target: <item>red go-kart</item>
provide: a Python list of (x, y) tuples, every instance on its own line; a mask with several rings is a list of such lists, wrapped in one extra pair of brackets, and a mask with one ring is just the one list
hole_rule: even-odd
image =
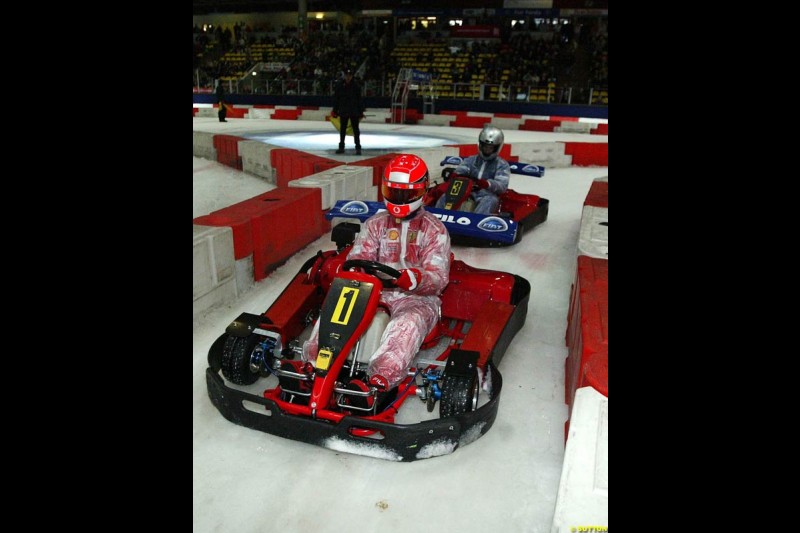
[[(441, 320), (428, 334), (401, 384), (387, 392), (351, 386), (355, 379), (365, 384), (367, 364), (390, 317), (379, 303), (382, 286), (391, 286), (401, 273), (383, 264), (346, 258), (360, 224), (344, 223), (334, 226), (333, 237), (338, 249), (319, 253), (307, 261), (272, 305), (262, 314), (242, 313), (210, 347), (206, 377), (209, 399), (227, 420), (250, 428), (339, 451), (398, 461), (413, 461), (447, 454), (476, 440), (490, 429), (497, 414), (503, 379), (497, 367), (514, 336), (525, 323), (530, 292), (529, 281), (511, 273), (475, 268), (451, 257), (450, 282), (442, 294)], [(302, 346), (319, 316), (319, 354), (314, 362), (303, 360)]]

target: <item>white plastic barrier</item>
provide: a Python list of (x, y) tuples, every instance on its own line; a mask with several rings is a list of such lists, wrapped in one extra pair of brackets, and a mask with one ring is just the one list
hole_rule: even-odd
[(276, 184), (275, 172), (271, 164), (271, 150), (281, 147), (258, 141), (238, 141), (238, 150), (239, 154), (242, 158), (242, 170), (244, 171), (266, 179), (270, 184)]
[[(608, 259), (608, 208), (588, 205), (584, 205), (582, 213), (581, 222), (578, 244), (578, 254), (603, 259)], [(595, 179), (594, 181), (608, 182), (608, 176)]]
[(214, 118), (218, 118), (218, 109), (209, 107), (202, 107), (197, 109), (198, 111), (195, 116), (198, 117)]
[(569, 533), (577, 531), (608, 531), (608, 399), (591, 387), (583, 387), (577, 390), (573, 407), (551, 533)]
[(217, 160), (217, 152), (214, 146), (213, 141), (215, 133), (193, 131), (193, 155), (199, 157), (215, 161)]
[(234, 301), (237, 297), (237, 293), (233, 238), (233, 233), (231, 227), (217, 227), (197, 225), (193, 224), (193, 317), (197, 316), (208, 309)]
[(511, 143), (512, 148), (511, 154), (518, 157), (520, 162), (531, 164), (540, 165), (549, 168), (557, 168), (570, 167), (572, 163), (572, 156), (564, 153), (565, 147), (565, 143), (555, 142), (535, 142), (533, 143)]
[(268, 108), (252, 108), (245, 114), (245, 118), (254, 119), (270, 119), (272, 114), (275, 110)]
[(451, 122), (457, 118), (451, 115), (447, 115), (425, 114), (423, 119), (418, 120), (418, 125), (439, 126), (449, 126)]
[(312, 188), (319, 188), (321, 191), (321, 210), (327, 210), (333, 207), (333, 205), (336, 203), (332, 201), (332, 192), (331, 194), (333, 184), (330, 180), (317, 177), (317, 174), (289, 181), (288, 184), (289, 187)]
[(525, 122), (521, 119), (517, 118), (495, 117), (490, 124), (504, 130), (518, 130), (520, 125)]
[(316, 110), (302, 110), (301, 114), (298, 116), (298, 120), (321, 121), (326, 121), (326, 117), (330, 114), (330, 110), (320, 109)]
[(329, 210), (338, 200), (377, 200), (377, 187), (372, 185), (372, 167), (342, 165), (302, 178), (291, 181), (287, 184), (291, 187), (317, 187), (321, 189), (321, 210)]
[(571, 133), (584, 133), (589, 134), (592, 129), (597, 127), (597, 125), (593, 123), (584, 122), (568, 121), (563, 121), (560, 126), (554, 128), (554, 132)]

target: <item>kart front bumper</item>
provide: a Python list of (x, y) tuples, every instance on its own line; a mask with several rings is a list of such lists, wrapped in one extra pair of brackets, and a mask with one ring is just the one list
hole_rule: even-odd
[[(414, 424), (394, 424), (376, 421), (353, 416), (346, 416), (337, 424), (323, 420), (291, 415), (281, 410), (279, 404), (272, 400), (228, 387), (218, 372), (208, 368), (206, 374), (208, 393), (212, 403), (226, 419), (236, 424), (286, 438), (320, 446), (334, 450), (390, 460), (409, 462), (448, 454), (476, 440), (490, 429), (497, 415), (502, 384), (502, 377), (494, 365), (490, 363), (492, 389), (489, 401), (474, 411), (452, 417), (425, 421)], [(381, 439), (351, 435), (351, 428), (374, 430), (382, 435)], [(257, 412), (247, 408), (243, 405), (244, 400), (264, 407), (264, 412)]]

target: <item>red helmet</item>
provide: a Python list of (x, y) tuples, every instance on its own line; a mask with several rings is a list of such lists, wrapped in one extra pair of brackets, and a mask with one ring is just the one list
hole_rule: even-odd
[(405, 218), (417, 210), (421, 205), (429, 184), (429, 173), (425, 162), (417, 156), (405, 154), (394, 158), (385, 168), (382, 186), (382, 192), (388, 211), (397, 218)]

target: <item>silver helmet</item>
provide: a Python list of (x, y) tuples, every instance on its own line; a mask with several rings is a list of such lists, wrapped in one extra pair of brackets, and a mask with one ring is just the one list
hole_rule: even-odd
[(499, 128), (488, 125), (484, 127), (479, 136), (478, 146), (479, 150), (479, 155), (486, 160), (492, 160), (497, 158), (504, 142), (504, 134)]

